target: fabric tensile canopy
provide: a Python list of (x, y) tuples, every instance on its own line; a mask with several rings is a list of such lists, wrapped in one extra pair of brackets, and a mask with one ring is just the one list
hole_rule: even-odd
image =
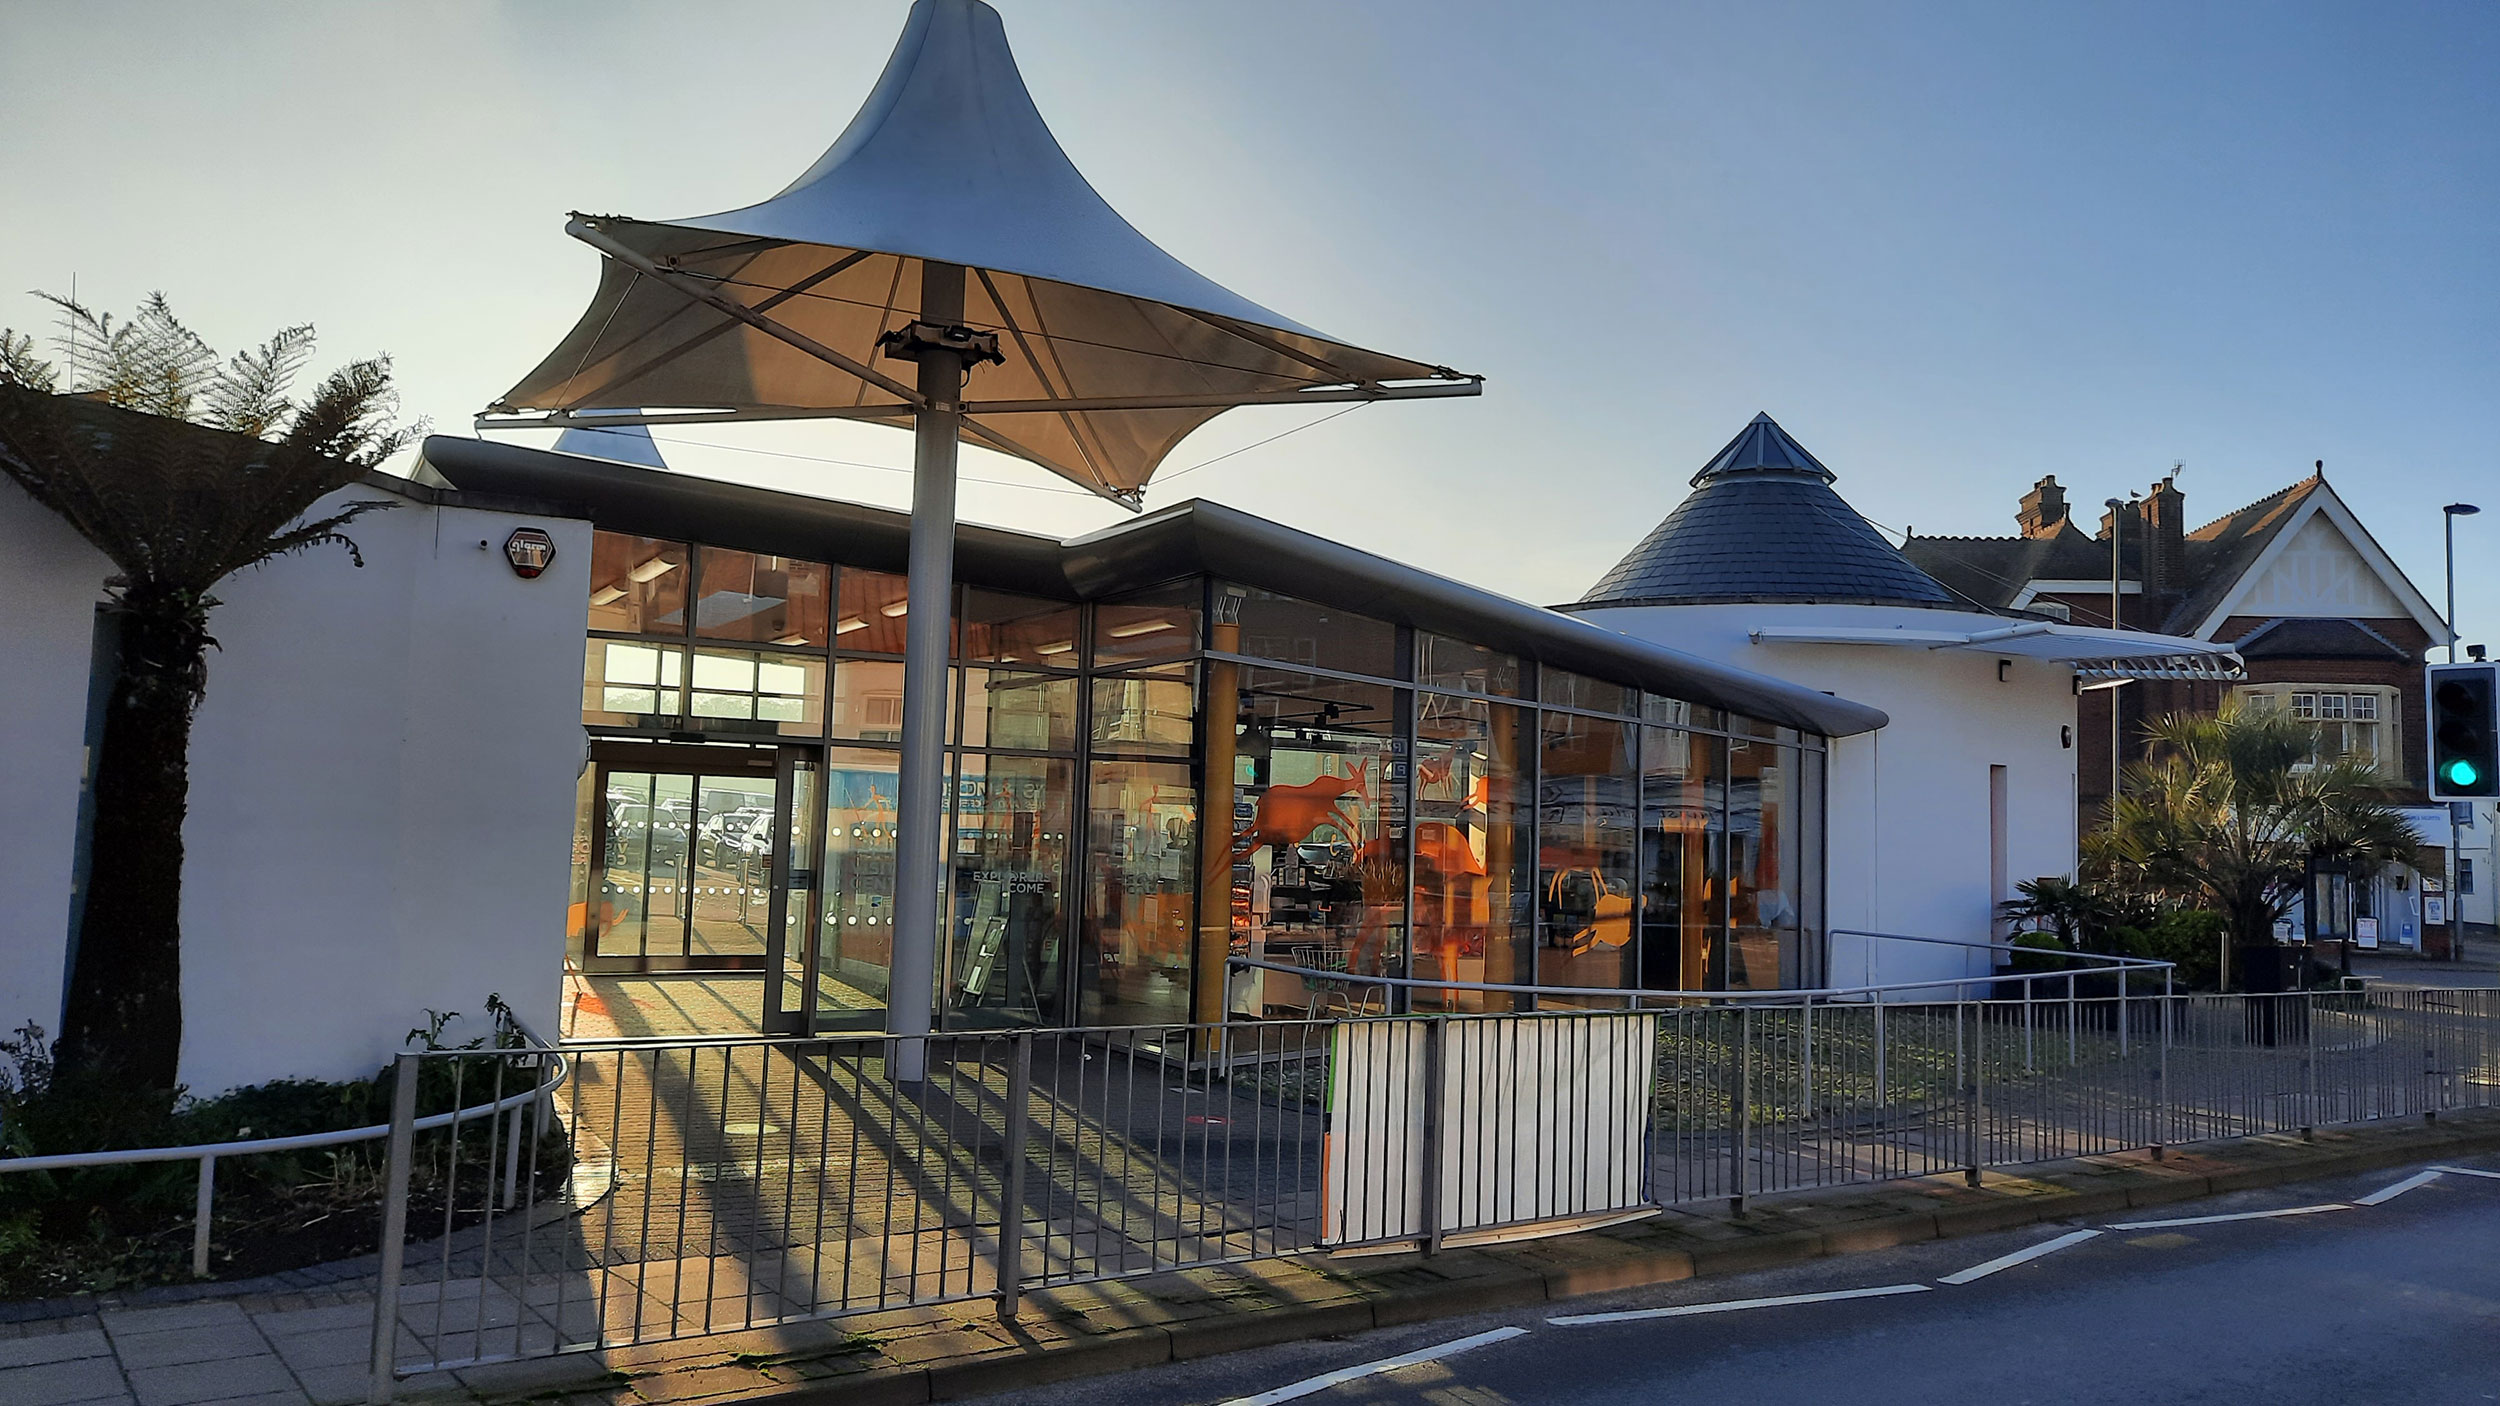
[(1166, 453), (1199, 425), (1229, 406), (1473, 393), (1481, 382), (1444, 367), (1356, 348), (1269, 311), (1195, 273), (1138, 233), (1102, 200), (1061, 150), (1027, 93), (995, 11), (975, 0), (917, 0), (895, 52), (858, 116), (813, 167), (769, 201), (724, 213), (667, 222), (576, 215), (570, 231), (607, 255), (597, 295), (573, 332), (493, 407), (504, 416), (538, 411), (537, 423), (842, 417), (908, 425), (918, 405), (908, 365), (878, 358), (879, 337), (916, 320), (924, 260), (966, 269), (961, 325), (996, 334), (1003, 363), (975, 369), (966, 388), (962, 439), (1037, 462), (1101, 494), (1132, 505)]

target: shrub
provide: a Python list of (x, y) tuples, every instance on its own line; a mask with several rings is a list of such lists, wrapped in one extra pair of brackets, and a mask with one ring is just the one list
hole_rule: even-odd
[(2122, 927), (2118, 932), (2123, 955), (2172, 963), (2176, 966), (2175, 980), (2180, 989), (2213, 990), (2218, 986), (2220, 946), (2229, 924), (2220, 913), (2194, 909), (2174, 909), (2155, 916), (2146, 927)]

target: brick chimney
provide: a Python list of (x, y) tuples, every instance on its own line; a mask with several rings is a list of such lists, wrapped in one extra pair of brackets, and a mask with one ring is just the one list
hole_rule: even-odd
[(2186, 592), (2186, 570), (2184, 495), (2167, 475), (2152, 487), (2143, 505), (2145, 529), (2144, 586), (2147, 596), (2156, 599), (2174, 598)]
[(2039, 480), (2031, 491), (2021, 499), (2017, 519), (2024, 537), (2035, 539), (2054, 535), (2067, 521), (2068, 507), (2064, 490), (2051, 474)]

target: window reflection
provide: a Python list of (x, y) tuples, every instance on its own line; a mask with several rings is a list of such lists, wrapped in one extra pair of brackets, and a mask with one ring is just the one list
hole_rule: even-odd
[(972, 668), (957, 672), (965, 698), (960, 741), (964, 746), (1061, 751), (1073, 748), (1078, 680), (1071, 676), (1025, 673), (999, 669)]
[(1741, 738), (1729, 742), (1728, 820), (1729, 930), (1725, 983), (1728, 990), (1758, 990), (1797, 985), (1801, 966), (1797, 893), (1798, 827), (1794, 824), (1797, 749)]
[(823, 733), (818, 707), (823, 691), (824, 660), (807, 656), (699, 651), (692, 658), (688, 710), (694, 727), (707, 730), (771, 732), (790, 736), (817, 737)]
[(588, 616), (589, 629), (627, 633), (660, 633), (681, 635), (685, 632), (684, 595), (687, 588), (687, 549), (685, 544), (597, 530), (593, 537)]
[(1493, 697), (1519, 697), (1530, 673), (1518, 658), (1467, 642), (1421, 632), (1417, 637), (1419, 682), (1427, 686)]
[(823, 647), (828, 641), (827, 622), (832, 585), (830, 568), (822, 564), (705, 546), (696, 553), (699, 599), (694, 613), (696, 634), (705, 638), (774, 645)]
[(1031, 1021), (1060, 1020), (1065, 920), (1063, 894), (1070, 825), (1072, 762), (1062, 759), (965, 754), (959, 757), (951, 863), (952, 935), (946, 1004), (961, 1015)]
[(960, 625), (959, 657), (966, 660), (1024, 664), (1072, 669), (1078, 666), (1080, 611), (1075, 605), (997, 591), (969, 588), (964, 592)]
[(898, 755), (888, 750), (830, 747), (825, 772), (826, 809), (824, 851), (819, 883), (824, 920), (818, 934), (817, 1007), (820, 1013), (856, 1012), (867, 1018), (884, 1009), (891, 961), (897, 807), (899, 794)]
[(1185, 657), (1198, 648), (1202, 583), (1189, 581), (1099, 602), (1095, 608), (1094, 659), (1096, 667), (1106, 668)]
[(1387, 678), (1402, 674), (1397, 656), (1397, 629), (1384, 621), (1270, 592), (1225, 585), (1219, 589), (1231, 599), (1224, 608), (1238, 612), (1238, 652), (1273, 660)]
[(906, 577), (845, 566), (839, 573), (839, 601), (833, 628), (833, 643), (838, 649), (900, 655), (904, 652), (908, 609), (908, 590)]
[(1180, 1024), (1193, 1018), (1193, 890), (1196, 885), (1197, 796), (1186, 764), (1097, 760), (1092, 764), (1081, 994), (1083, 1020), (1092, 1025)]
[(1557, 987), (1621, 988), (1636, 984), (1637, 950), (1633, 947), (1636, 822), (1639, 780), (1633, 766), (1633, 725), (1569, 713), (1543, 714), (1539, 780), (1539, 924), (1537, 985)]
[[(1419, 692), (1414, 750), (1415, 810), (1413, 897), (1415, 931), (1414, 977), (1500, 984), (1531, 984), (1533, 842), (1526, 802), (1528, 770), (1534, 765), (1535, 715), (1530, 709)], [(1417, 988), (1416, 1008), (1469, 1011), (1511, 1009), (1512, 998), (1492, 993)]]
[(1653, 726), (1643, 736), (1640, 836), (1643, 877), (1638, 984), (1650, 989), (1697, 991), (1713, 988), (1712, 961), (1722, 914), (1713, 877), (1714, 859), (1724, 842), (1722, 738)]
[[(1396, 692), (1387, 686), (1251, 667), (1235, 692), (1230, 895), (1236, 951), (1251, 958), (1326, 971), (1399, 975), (1405, 966), (1403, 780), (1392, 768)], [(1252, 970), (1234, 992), (1235, 1007), (1253, 1013), (1304, 1014), (1340, 996), (1377, 1005), (1382, 989), (1357, 983), (1331, 984)]]
[(1193, 741), (1195, 704), (1192, 664), (1180, 663), (1137, 674), (1096, 677), (1092, 684), (1092, 745), (1096, 750), (1181, 756), (1189, 755)]
[(685, 655), (682, 649), (592, 637), (587, 641), (583, 699), (584, 721), (589, 724), (615, 726), (666, 726), (683, 715), (682, 685)]

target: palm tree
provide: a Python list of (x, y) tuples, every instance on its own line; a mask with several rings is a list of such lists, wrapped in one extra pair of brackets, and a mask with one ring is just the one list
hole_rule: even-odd
[(2023, 881), (2016, 885), (2018, 897), (1999, 904), (1999, 918), (2030, 930), (2053, 933), (2068, 950), (2098, 951), (2117, 924), (2117, 907), (2097, 887), (2056, 876)]
[(2415, 837), (2400, 815), (2385, 804), (2386, 784), (2372, 769), (2347, 757), (2318, 760), (2318, 730), (2278, 710), (2227, 706), (2217, 714), (2168, 716), (2150, 728), (2151, 757), (2128, 767), (2128, 784), (2106, 828), (2092, 837), (2093, 860), (2100, 869), (2142, 897), (2209, 908), (2224, 917), (2223, 985), (2228, 986), (2230, 944), (2269, 944), (2276, 923), (2291, 909), (2313, 859), (2346, 860), (2362, 873), (2414, 859)]
[(313, 349), (313, 329), (298, 325), (222, 362), (154, 293), (126, 321), (41, 293), (64, 313), (61, 368), (37, 356), (33, 338), (0, 329), (0, 467), (36, 501), (60, 514), (117, 569), (103, 584), (102, 607), (118, 631), (118, 647), (94, 778), (88, 890), (78, 931), (57, 1059), (63, 1077), (100, 1079), (169, 1096), (177, 1083), (181, 1033), (180, 895), (190, 727), (206, 686), (212, 587), (237, 571), (318, 545), (338, 544), (363, 564), (341, 527), (388, 501), (352, 501), (317, 519), (304, 516), (316, 501), (358, 479), (421, 429), (392, 427), (396, 403), (388, 358), (359, 359), (331, 372), (300, 405), (289, 394)]

